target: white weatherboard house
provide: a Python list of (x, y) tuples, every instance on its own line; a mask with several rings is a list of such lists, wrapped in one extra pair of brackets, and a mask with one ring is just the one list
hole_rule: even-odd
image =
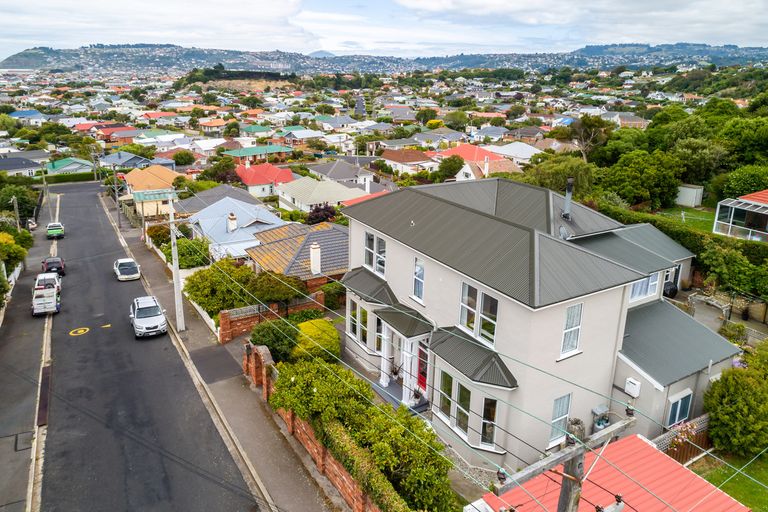
[[(635, 402), (662, 424), (676, 423), (701, 411), (701, 395), (707, 381), (729, 364), (737, 349), (669, 304), (662, 298), (665, 280), (673, 282), (693, 256), (650, 225), (628, 227), (548, 190), (508, 180), (488, 179), (403, 189), (344, 209), (349, 218), (350, 270), (343, 279), (348, 291), (345, 351), (378, 376), (378, 390), (384, 397), (428, 414), (437, 433), (471, 464), (495, 471), (495, 464), (518, 468), (521, 458), (534, 461), (541, 451), (559, 449), (568, 417), (579, 417), (590, 426), (610, 410), (621, 416), (625, 407), (606, 398)], [(655, 423), (639, 423), (634, 432), (654, 437), (661, 429)], [(651, 367), (660, 357), (666, 360), (663, 376)]]

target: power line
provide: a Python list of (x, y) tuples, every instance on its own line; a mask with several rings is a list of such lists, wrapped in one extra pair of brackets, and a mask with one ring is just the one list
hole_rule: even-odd
[[(618, 467), (582, 441), (575, 438), (575, 440), (604, 460), (615, 469), (663, 503), (669, 508), (674, 511), (675, 509), (664, 500), (648, 489)], [(569, 436), (567, 430), (557, 427), (550, 422), (542, 419), (504, 400), (492, 395), (487, 395), (505, 404), (551, 427), (561, 431), (564, 435)], [(353, 368), (310, 337), (306, 337), (320, 348), (343, 365), (348, 367), (355, 373), (360, 373)], [(241, 285), (233, 280), (239, 286), (247, 293), (262, 305), (267, 306)], [(299, 332), (299, 329), (286, 319), (278, 316), (278, 318), (286, 323)], [(275, 278), (285, 285), (290, 287), (297, 291), (301, 292), (278, 278)], [(528, 494), (533, 497), (516, 480), (515, 483), (519, 486)], [(385, 390), (384, 392), (396, 399), (395, 397)], [(498, 465), (490, 461), (494, 465), (498, 467)], [(195, 249), (199, 251), (196, 247)]]

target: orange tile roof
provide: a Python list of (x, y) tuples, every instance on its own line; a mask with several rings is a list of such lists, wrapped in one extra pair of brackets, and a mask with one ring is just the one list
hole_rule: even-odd
[(182, 175), (163, 166), (159, 165), (152, 165), (142, 169), (134, 169), (127, 174), (125, 179), (133, 191), (155, 190), (171, 188), (174, 179)]
[(760, 191), (745, 195), (739, 197), (739, 199), (745, 200), (757, 203), (768, 205), (768, 189)]
[[(605, 507), (614, 503), (614, 494), (621, 494), (625, 502), (631, 509), (644, 512), (665, 512), (670, 509), (657, 498), (651, 495), (648, 489), (677, 510), (686, 512), (698, 504), (697, 510), (724, 512), (749, 512), (749, 509), (656, 448), (647, 440), (637, 435), (632, 435), (609, 444), (583, 484), (582, 497), (578, 507), (578, 512), (594, 512), (596, 504)], [(557, 510), (561, 483), (561, 476), (542, 474), (524, 483), (525, 489), (539, 500), (546, 510)], [(505, 506), (514, 505), (517, 512), (541, 511), (541, 506), (517, 485), (499, 498), (492, 493), (484, 494), (483, 499), (494, 512)], [(593, 451), (585, 455), (584, 468), (590, 468), (596, 457)], [(609, 461), (633, 479), (628, 478), (605, 461)], [(556, 469), (562, 471), (562, 465)]]
[(216, 119), (209, 121), (200, 123), (199, 122), (200, 126), (213, 127), (219, 127), (224, 126), (228, 123), (225, 120), (221, 119)]

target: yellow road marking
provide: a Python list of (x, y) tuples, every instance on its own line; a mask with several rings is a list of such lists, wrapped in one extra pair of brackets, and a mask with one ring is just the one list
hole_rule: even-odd
[(70, 336), (79, 336), (87, 333), (90, 329), (87, 327), (81, 327), (71, 330), (69, 333)]
[(100, 327), (102, 328), (110, 328), (111, 326), (111, 324), (105, 324)]

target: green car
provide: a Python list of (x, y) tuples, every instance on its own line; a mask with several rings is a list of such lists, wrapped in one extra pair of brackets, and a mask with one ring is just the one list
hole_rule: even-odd
[(63, 224), (56, 222), (47, 224), (47, 229), (46, 233), (47, 239), (62, 238), (65, 236), (64, 228)]

